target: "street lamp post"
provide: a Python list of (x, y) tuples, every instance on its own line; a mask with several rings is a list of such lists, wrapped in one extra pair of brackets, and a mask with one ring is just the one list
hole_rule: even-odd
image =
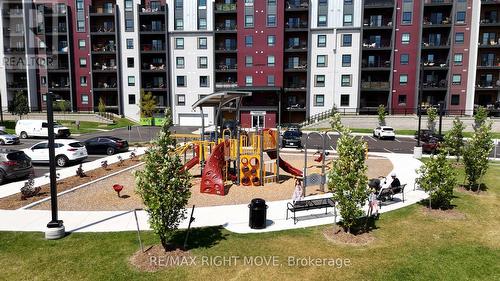
[(55, 239), (63, 238), (65, 235), (65, 228), (63, 224), (63, 221), (58, 219), (57, 194), (57, 182), (56, 169), (55, 154), (54, 131), (54, 122), (52, 105), (53, 93), (49, 92), (47, 95), (47, 103), (46, 101), (47, 109), (48, 137), (49, 155), (49, 168), (51, 203), (51, 213), (52, 217), (50, 222), (47, 224), (47, 228), (45, 234), (45, 238), (50, 240)]
[(442, 121), (444, 104), (443, 103), (439, 103), (439, 136), (441, 136), (442, 132)]
[(420, 159), (422, 156), (422, 148), (420, 143), (421, 135), (421, 119), (422, 115), (421, 104), (421, 100), (423, 93), (423, 87), (424, 67), (423, 62), (421, 62), (420, 65), (420, 74), (419, 87), (417, 99), (417, 106), (418, 122), (417, 143), (416, 147), (414, 147), (414, 158)]

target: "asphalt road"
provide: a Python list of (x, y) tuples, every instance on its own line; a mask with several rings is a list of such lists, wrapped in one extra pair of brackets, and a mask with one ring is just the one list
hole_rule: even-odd
[[(90, 133), (78, 136), (72, 136), (73, 139), (83, 141), (93, 137), (102, 136), (115, 136), (126, 140), (130, 143), (137, 142), (146, 142), (156, 137), (160, 129), (160, 127), (138, 126), (129, 131), (125, 128), (116, 129), (111, 131)], [(379, 140), (370, 136), (363, 136), (363, 138), (368, 144), (370, 152), (408, 153), (412, 155), (413, 149), (416, 145), (416, 140), (412, 138), (402, 137), (395, 140)], [(310, 133), (307, 143), (308, 150), (317, 150), (322, 148), (323, 144), (321, 136), (317, 133)], [(14, 149), (21, 149), (28, 148), (45, 139), (26, 139), (21, 141), (21, 145), (5, 146)], [(42, 176), (48, 173), (49, 169), (48, 164), (35, 164), (35, 176)], [(194, 127), (175, 127), (171, 129), (177, 133), (184, 134), (190, 133), (198, 129)], [(329, 135), (327, 142), (327, 149), (332, 149), (336, 147), (338, 135)], [(91, 155), (83, 162), (93, 161), (105, 157), (105, 155)], [(496, 154), (496, 158), (500, 158), (500, 143), (491, 154), (492, 158)], [(308, 134), (304, 134), (302, 138), (302, 144), (304, 145)], [(78, 163), (72, 165), (77, 167)]]

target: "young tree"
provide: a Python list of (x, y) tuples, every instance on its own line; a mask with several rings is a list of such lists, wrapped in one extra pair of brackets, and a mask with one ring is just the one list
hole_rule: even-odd
[(19, 91), (15, 93), (12, 103), (12, 108), (11, 110), (14, 115), (18, 115), (20, 120), (21, 118), (22, 120), (22, 116), (28, 114), (29, 112), (29, 106), (27, 96), (28, 95), (22, 92), (23, 91)]
[(474, 115), (474, 130), (476, 130), (482, 126), (486, 121), (488, 116), (488, 112), (486, 108), (482, 106), (479, 106), (476, 111)]
[(149, 222), (154, 232), (159, 238), (164, 249), (168, 250), (168, 243), (171, 239), (180, 222), (186, 218), (185, 207), (191, 194), (190, 190), (191, 184), (191, 175), (186, 171), (181, 171), (182, 163), (180, 159), (175, 152), (175, 139), (172, 138), (169, 129), (172, 125), (172, 121), (166, 113), (167, 120), (163, 126), (158, 138), (152, 142), (152, 146), (146, 153), (144, 157), (145, 166), (143, 170), (135, 172), (136, 182), (136, 191), (141, 197), (146, 207), (145, 208), (149, 215)]
[(381, 103), (378, 107), (377, 111), (378, 115), (379, 126), (385, 126), (386, 124), (385, 120), (386, 116), (386, 109), (384, 105), (382, 104)]
[(100, 114), (104, 114), (106, 111), (106, 105), (104, 100), (101, 96), (99, 99), (98, 110)]
[(478, 184), (479, 180), (486, 172), (488, 168), (488, 158), (494, 146), (491, 132), (492, 126), (492, 122), (485, 122), (475, 131), (472, 138), (466, 143), (463, 153), (463, 159), (467, 183), (469, 189), (477, 188), (478, 193), (479, 192), (479, 188)]
[(429, 107), (427, 110), (428, 120), (428, 128), (431, 132), (435, 132), (436, 122), (435, 123), (437, 116), (437, 109), (433, 107)]
[(451, 205), (451, 201), (453, 197), (453, 190), (457, 183), (456, 175), (453, 168), (449, 162), (448, 162), (444, 153), (440, 153), (436, 156), (433, 156), (418, 169), (417, 172), (419, 176), (416, 180), (417, 184), (424, 190), (430, 194), (429, 207), (448, 209)]
[(455, 155), (458, 163), (463, 149), (464, 144), (463, 137), (463, 131), (465, 128), (464, 124), (457, 116), (453, 122), (453, 126), (451, 130), (445, 135), (444, 140), (444, 144), (445, 148), (450, 155)]
[(340, 209), (340, 214), (343, 220), (343, 224), (344, 230), (350, 233), (351, 228), (359, 217), (363, 215), (362, 207), (367, 199), (367, 178), (366, 174), (367, 166), (365, 163), (365, 143), (361, 138), (351, 135), (351, 131), (342, 125), (340, 119), (340, 114), (336, 113), (331, 119), (332, 128), (341, 134), (337, 144), (338, 159), (333, 162), (333, 166), (329, 174), (328, 188), (333, 194), (333, 200), (337, 202)]
[(152, 117), (157, 107), (155, 98), (151, 92), (146, 93), (145, 95), (144, 89), (141, 89), (141, 93), (140, 94), (141, 98), (140, 105), (141, 117), (146, 117), (144, 118)]

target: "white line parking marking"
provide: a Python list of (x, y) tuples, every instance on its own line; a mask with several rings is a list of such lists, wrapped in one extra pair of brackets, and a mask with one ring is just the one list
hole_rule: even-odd
[(400, 143), (402, 142), (398, 139), (395, 139), (395, 141), (399, 142)]
[(369, 138), (373, 140), (374, 141), (376, 141), (376, 139), (371, 136), (366, 136)]
[(388, 149), (384, 148), (384, 150), (390, 153), (395, 153), (393, 152)]

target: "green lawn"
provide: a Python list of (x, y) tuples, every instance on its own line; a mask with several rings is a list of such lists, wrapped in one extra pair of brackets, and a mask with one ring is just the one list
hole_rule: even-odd
[[(220, 228), (195, 229), (190, 236), (192, 254), (200, 258), (204, 256), (277, 256), (282, 266), (269, 266), (255, 267), (242, 265), (222, 267), (197, 266), (163, 270), (155, 273), (138, 272), (128, 264), (127, 260), (138, 248), (136, 232), (82, 234), (72, 234), (59, 241), (44, 241), (42, 233), (24, 233), (0, 232), (0, 275), (2, 280), (63, 280), (67, 279), (76, 280), (500, 280), (500, 218), (498, 211), (500, 204), (500, 166), (492, 166), (484, 179), (489, 192), (478, 195), (456, 191), (454, 200), (457, 210), (466, 214), (466, 220), (448, 220), (431, 217), (421, 212), (422, 206), (415, 205), (385, 214), (376, 223), (377, 229), (372, 232), (376, 240), (368, 246), (350, 246), (334, 244), (324, 238), (322, 232), (328, 226), (269, 233), (244, 235), (230, 233)], [(324, 266), (318, 267), (305, 266), (299, 267), (288, 267), (286, 261), (289, 256), (321, 258), (336, 258), (349, 259), (352, 265), (341, 268)], [(158, 243), (151, 232), (143, 232), (142, 237), (147, 245)], [(182, 241), (184, 232), (180, 232), (177, 241)]]
[(57, 120), (62, 125), (68, 127), (73, 134), (80, 134), (96, 132), (100, 130), (109, 130), (126, 127), (129, 125), (136, 125), (138, 124), (125, 118), (121, 118), (119, 119), (115, 119), (113, 124), (106, 124), (94, 122), (85, 121), (81, 121), (79, 130), (76, 126), (75, 121), (69, 121)]
[(15, 129), (16, 121), (10, 120), (5, 120), (2, 124), (0, 121), (0, 126), (5, 126), (6, 130), (6, 132), (11, 134), (15, 134)]

